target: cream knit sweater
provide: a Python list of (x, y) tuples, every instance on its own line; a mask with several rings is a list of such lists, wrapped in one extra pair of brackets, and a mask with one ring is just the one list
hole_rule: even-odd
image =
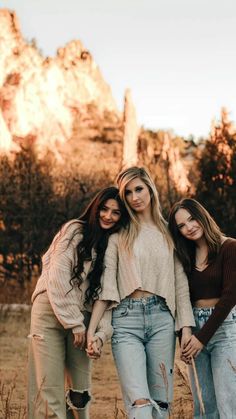
[[(88, 306), (84, 307), (85, 297), (85, 292), (88, 287), (88, 283), (87, 276), (96, 257), (95, 252), (92, 252), (92, 261), (84, 261), (83, 281), (80, 287), (76, 286), (71, 287), (70, 280), (72, 276), (73, 269), (77, 262), (76, 248), (79, 242), (82, 238), (81, 229), (81, 223), (77, 220), (71, 220), (63, 226), (62, 230), (56, 235), (52, 243), (42, 259), (42, 273), (38, 280), (36, 287), (32, 296), (32, 303), (40, 293), (47, 292), (49, 300), (56, 317), (65, 329), (71, 328), (73, 333), (77, 333), (86, 330), (83, 321), (84, 317), (82, 311), (92, 311), (92, 307)], [(96, 334), (104, 341), (112, 335), (111, 318), (111, 313), (106, 311), (97, 328)]]
[(171, 313), (175, 319), (175, 329), (178, 330), (185, 326), (195, 326), (190, 300), (188, 284), (187, 278), (180, 263), (169, 247), (161, 232), (154, 226), (147, 226), (143, 225), (140, 230), (139, 234), (134, 243), (133, 255), (129, 255), (119, 244), (119, 233), (114, 234), (110, 237), (105, 257), (105, 269), (102, 278), (102, 292), (99, 297), (102, 300), (107, 300), (118, 303), (137, 289), (144, 290), (163, 297), (166, 301)]

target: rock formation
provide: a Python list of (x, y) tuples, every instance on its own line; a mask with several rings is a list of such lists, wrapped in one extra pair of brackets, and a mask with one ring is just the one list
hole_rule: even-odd
[(16, 14), (8, 10), (0, 9), (0, 16), (0, 139), (0, 148), (7, 150), (14, 148), (14, 141), (20, 140), (29, 135), (33, 135), (36, 139), (38, 149), (55, 148), (57, 143), (63, 143), (71, 137), (72, 133), (75, 115), (86, 112), (87, 105), (93, 104), (96, 109), (97, 114), (101, 115), (107, 111), (118, 114), (117, 108), (109, 87), (103, 79), (99, 69), (90, 54), (83, 46), (80, 41), (71, 41), (63, 48), (59, 48), (55, 58), (44, 58), (33, 42), (27, 43), (22, 36)]
[(162, 156), (164, 160), (167, 164), (167, 176), (172, 179), (173, 182), (178, 191), (182, 193), (186, 193), (190, 188), (190, 183), (188, 179), (188, 172), (180, 157), (180, 153), (179, 148), (171, 144), (171, 136), (169, 133), (165, 133), (162, 151)]
[[(98, 177), (103, 173), (106, 179), (108, 173), (114, 179), (121, 165), (126, 166), (137, 164), (151, 165), (154, 173), (161, 170), (163, 174), (157, 177), (170, 176), (177, 188), (184, 192), (189, 188), (187, 174), (178, 149), (172, 147), (172, 141), (164, 146), (165, 150), (161, 152), (163, 142), (161, 136), (144, 130), (140, 133), (136, 118), (135, 108), (132, 101), (130, 91), (126, 90), (124, 118), (118, 111), (109, 86), (104, 80), (99, 69), (88, 50), (77, 40), (71, 41), (64, 47), (59, 48), (55, 57), (44, 57), (37, 48), (35, 40), (28, 42), (23, 38), (15, 13), (8, 10), (0, 9), (0, 152), (15, 151), (23, 141), (33, 143), (38, 154), (43, 157), (50, 150), (57, 159), (57, 163), (64, 162), (59, 169), (60, 173), (72, 171), (82, 173), (89, 178), (91, 172)], [(168, 174), (165, 170), (168, 165)]]
[(126, 167), (138, 164), (138, 149), (137, 149), (139, 129), (137, 122), (135, 108), (131, 97), (131, 93), (128, 88), (125, 93), (124, 116), (124, 130), (123, 153), (123, 158), (122, 167)]

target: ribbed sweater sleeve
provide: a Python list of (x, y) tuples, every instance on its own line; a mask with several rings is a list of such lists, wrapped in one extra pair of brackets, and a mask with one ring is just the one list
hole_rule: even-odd
[(195, 324), (194, 317), (192, 312), (192, 308), (191, 304), (190, 299), (189, 289), (187, 276), (185, 275), (183, 267), (175, 253), (174, 255), (174, 259), (175, 281), (175, 285), (176, 307), (176, 313), (175, 330), (177, 331), (181, 330), (184, 326), (194, 326)]
[(110, 310), (106, 310), (103, 315), (98, 325), (95, 335), (101, 338), (102, 342), (105, 343), (105, 341), (109, 340), (111, 337), (113, 333), (113, 329), (111, 323), (112, 315), (112, 311)]
[[(120, 302), (120, 298), (117, 281), (118, 269), (119, 258), (118, 251), (118, 238), (116, 233), (110, 236), (104, 259), (104, 271), (101, 278), (101, 286), (102, 290), (99, 295), (99, 299), (102, 300), (118, 303)], [(112, 308), (114, 304), (109, 307)]]
[(70, 285), (75, 258), (75, 253), (76, 249), (75, 242), (78, 243), (78, 235), (81, 233), (77, 233), (72, 241), (69, 241), (73, 233), (74, 226), (69, 226), (65, 234), (62, 230), (61, 235), (57, 236), (52, 245), (48, 270), (48, 280), (46, 284), (49, 301), (56, 316), (59, 321), (65, 329), (71, 328), (74, 333), (78, 333), (86, 329), (83, 322), (84, 318), (79, 308), (78, 299), (78, 295), (76, 292), (75, 288)]
[(214, 334), (219, 327), (224, 321), (231, 310), (236, 304), (236, 240), (230, 240), (230, 244), (225, 245), (223, 257), (222, 262), (222, 283), (223, 285), (221, 297), (216, 305), (214, 310), (208, 320), (205, 324), (200, 331), (196, 332), (195, 335), (200, 342), (206, 345), (210, 339)]

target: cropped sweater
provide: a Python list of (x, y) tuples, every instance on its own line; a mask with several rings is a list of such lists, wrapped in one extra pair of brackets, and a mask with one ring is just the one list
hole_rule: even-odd
[(189, 280), (191, 300), (193, 303), (198, 300), (202, 299), (219, 298), (218, 302), (215, 306), (214, 310), (201, 330), (194, 333), (201, 343), (206, 345), (210, 339), (225, 319), (231, 310), (236, 304), (236, 239), (229, 238), (224, 241), (216, 258), (202, 271), (195, 269), (192, 272), (189, 276)]
[[(78, 333), (85, 330), (83, 311), (92, 311), (92, 305), (84, 305), (85, 301), (85, 293), (89, 285), (87, 276), (93, 265), (96, 255), (95, 251), (92, 251), (92, 260), (84, 262), (84, 270), (82, 274), (83, 281), (80, 286), (70, 284), (74, 267), (77, 263), (77, 255), (76, 248), (79, 242), (82, 238), (81, 227), (81, 222), (75, 219), (65, 224), (61, 230), (55, 237), (49, 248), (42, 258), (42, 272), (32, 296), (32, 303), (40, 293), (47, 292), (49, 300), (55, 315), (65, 329), (72, 329), (72, 333)], [(104, 341), (112, 335), (111, 318), (111, 314), (108, 309), (104, 314), (97, 328), (96, 334)]]
[(102, 291), (99, 297), (102, 300), (108, 300), (112, 302), (111, 307), (118, 303), (137, 289), (141, 289), (160, 296), (164, 298), (172, 315), (175, 319), (175, 329), (178, 330), (185, 326), (195, 326), (189, 294), (188, 282), (182, 266), (174, 254), (173, 249), (170, 249), (163, 235), (157, 227), (142, 225), (138, 236), (135, 240), (132, 255), (120, 247), (119, 233), (113, 234), (109, 239), (108, 245), (105, 256), (105, 268), (102, 277)]

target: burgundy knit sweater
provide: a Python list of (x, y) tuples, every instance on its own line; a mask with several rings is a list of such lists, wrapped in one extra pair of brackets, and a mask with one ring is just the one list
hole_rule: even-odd
[(200, 342), (206, 345), (210, 339), (225, 319), (231, 310), (236, 304), (236, 239), (229, 238), (224, 241), (216, 258), (202, 271), (195, 269), (192, 272), (189, 276), (189, 284), (191, 300), (193, 302), (202, 299), (220, 298), (213, 312), (206, 323), (199, 332), (194, 333)]

